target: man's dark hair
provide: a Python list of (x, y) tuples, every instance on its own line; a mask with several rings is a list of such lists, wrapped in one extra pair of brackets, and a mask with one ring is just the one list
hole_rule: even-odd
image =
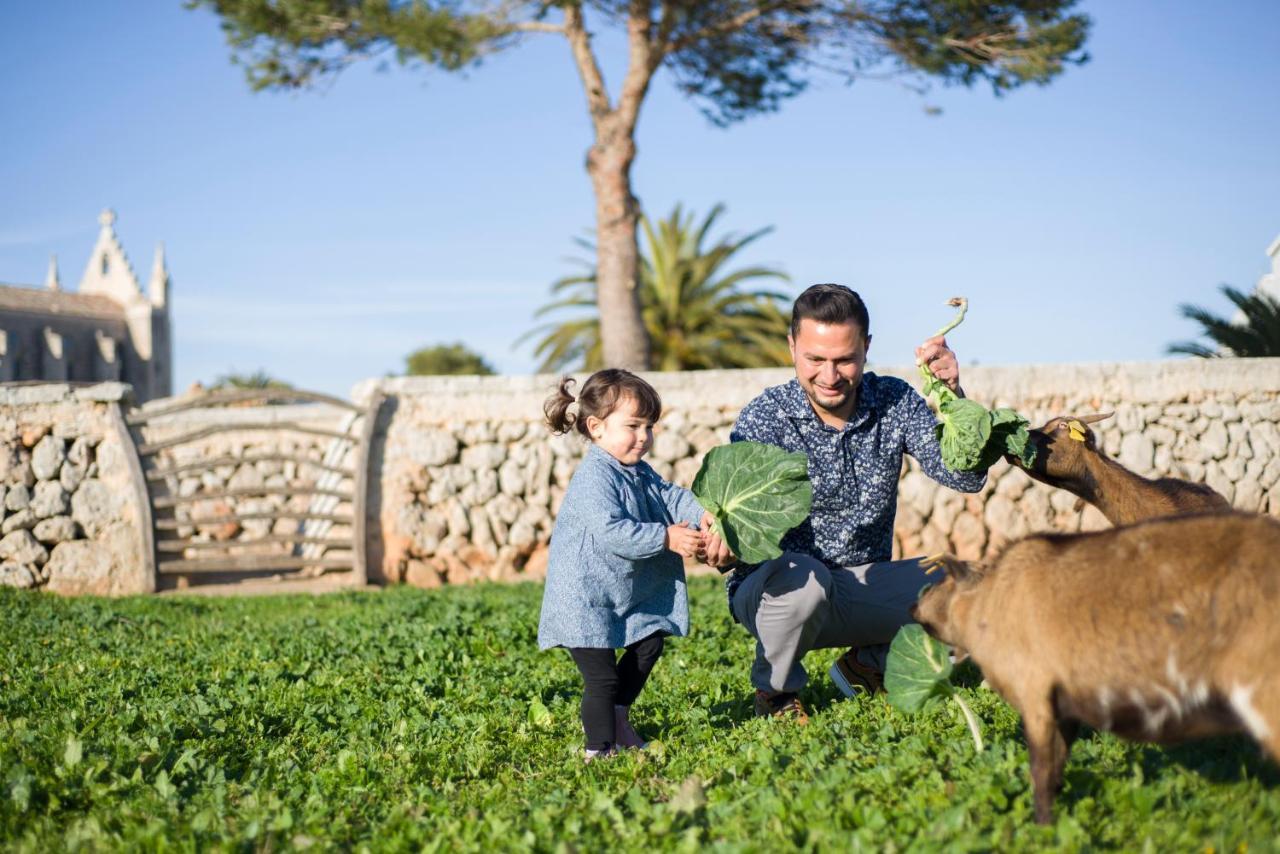
[(797, 297), (793, 306), (790, 331), (793, 339), (798, 335), (801, 320), (808, 318), (824, 324), (855, 323), (866, 337), (870, 334), (868, 311), (864, 302), (856, 292), (845, 286), (832, 283), (823, 283), (810, 286)]

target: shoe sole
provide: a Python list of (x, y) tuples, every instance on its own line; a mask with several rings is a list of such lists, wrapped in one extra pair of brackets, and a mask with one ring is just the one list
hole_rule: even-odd
[(830, 668), (829, 675), (832, 681), (845, 697), (852, 699), (859, 695), (871, 693), (864, 686), (860, 685), (855, 686), (848, 681), (837, 664), (833, 664)]

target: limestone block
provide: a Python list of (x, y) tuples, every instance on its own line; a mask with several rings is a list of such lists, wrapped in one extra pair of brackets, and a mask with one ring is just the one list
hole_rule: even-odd
[(1053, 531), (1056, 514), (1045, 491), (1039, 490), (1030, 490), (1022, 498), (1018, 506), (1027, 528), (1032, 531)]
[(509, 496), (516, 497), (523, 495), (525, 490), (525, 480), (522, 467), (513, 460), (508, 460), (501, 465), (498, 471), (499, 486), (502, 493)]
[(699, 455), (678, 460), (673, 467), (672, 482), (686, 488), (690, 488), (703, 462), (704, 455)]
[(1154, 456), (1153, 465), (1154, 472), (1161, 475), (1166, 475), (1172, 472), (1174, 467), (1172, 449), (1167, 445), (1157, 445)]
[(1081, 515), (1080, 526), (1080, 531), (1099, 531), (1109, 529), (1112, 525), (1101, 512), (1091, 505), (1086, 505)]
[(1225, 424), (1219, 420), (1213, 420), (1206, 428), (1199, 441), (1202, 448), (1208, 459), (1220, 460), (1227, 456), (1229, 441), (1229, 435)]
[(69, 460), (62, 465), (59, 475), (59, 482), (64, 490), (68, 493), (73, 493), (84, 479), (87, 473), (88, 465), (81, 465), (73, 464)]
[(1146, 475), (1152, 473), (1154, 462), (1155, 448), (1151, 438), (1140, 432), (1126, 434), (1121, 443), (1119, 458), (1119, 462), (1136, 473)]
[(465, 448), (461, 455), (461, 465), (472, 471), (487, 469), (496, 469), (503, 464), (507, 457), (507, 450), (504, 445), (493, 443), (485, 443)]
[(425, 466), (441, 466), (453, 462), (459, 457), (459, 442), (449, 431), (439, 428), (426, 428), (414, 429), (399, 437), (399, 450), (412, 463)]
[(89, 540), (75, 540), (61, 543), (54, 547), (47, 566), (48, 575), (47, 590), (64, 595), (108, 595), (113, 592), (112, 565), (111, 553), (103, 544)]
[[(1020, 469), (1008, 467), (997, 477), (995, 493), (1016, 501), (1030, 488), (1032, 481), (1030, 477)], [(949, 490), (939, 490), (944, 493)], [(989, 474), (989, 478), (994, 475)]]
[(499, 519), (504, 523), (508, 525), (512, 524), (520, 514), (524, 506), (518, 499), (504, 493), (499, 493), (488, 503), (486, 508), (491, 518)]
[(32, 509), (29, 507), (15, 513), (9, 514), (0, 527), (0, 534), (8, 534), (17, 530), (25, 530), (33, 528), (39, 522), (38, 518)]
[(1220, 417), (1223, 422), (1229, 425), (1241, 421), (1241, 415), (1238, 407), (1234, 403), (1224, 402), (1221, 407)]
[(651, 462), (657, 460), (669, 463), (673, 463), (688, 455), (692, 449), (690, 443), (677, 433), (673, 431), (664, 429), (655, 436), (653, 446), (648, 458)]
[(945, 534), (950, 532), (955, 521), (964, 508), (964, 500), (962, 496), (949, 489), (940, 489), (936, 491), (931, 513), (929, 517), (930, 525)]
[(1272, 457), (1266, 464), (1261, 474), (1258, 479), (1261, 487), (1265, 490), (1269, 490), (1280, 481), (1280, 457)]
[(404, 583), (416, 587), (426, 589), (434, 589), (443, 586), (444, 580), (434, 566), (421, 560), (409, 559), (406, 564), (404, 575)]
[(1243, 423), (1229, 423), (1227, 427), (1229, 439), (1228, 457), (1246, 460), (1252, 459), (1254, 454), (1249, 440), (1248, 429)]
[(1191, 461), (1183, 461), (1176, 464), (1174, 471), (1175, 475), (1179, 473), (1182, 478), (1198, 483), (1203, 482), (1205, 471), (1205, 466), (1203, 463)]
[(577, 467), (577, 461), (569, 458), (556, 456), (554, 459), (552, 470), (553, 478), (553, 484), (562, 487), (566, 487), (569, 483), (571, 478)]
[(933, 555), (949, 551), (950, 543), (947, 533), (941, 530), (931, 521), (921, 530), (921, 555)]
[(698, 454), (704, 454), (721, 443), (720, 439), (713, 428), (703, 425), (698, 425), (686, 432), (686, 438)]
[(50, 425), (45, 423), (28, 425), (22, 429), (19, 435), (22, 446), (29, 449), (32, 448), (48, 434), (50, 430)]
[(7, 496), (7, 489), (9, 488), (0, 482), (0, 517), (4, 516), (4, 503)]
[(101, 418), (99, 414), (90, 410), (77, 408), (61, 411), (52, 426), (52, 434), (57, 437), (65, 439), (75, 439), (79, 437), (97, 435), (101, 430)]
[(14, 444), (0, 440), (0, 483), (5, 483), (9, 482), (11, 473), (19, 462), (19, 453), (17, 448)]
[(239, 466), (234, 475), (227, 481), (227, 488), (233, 490), (245, 490), (262, 489), (265, 484), (263, 478), (253, 463), (247, 463)]
[(526, 435), (529, 426), (527, 422), (519, 421), (504, 421), (497, 426), (496, 435), (497, 441), (504, 443), (510, 443), (518, 441)]
[(1232, 502), (1234, 507), (1239, 510), (1252, 513), (1261, 511), (1265, 494), (1257, 481), (1253, 479), (1246, 479), (1235, 484), (1235, 494)]
[(921, 472), (917, 471), (911, 471), (900, 480), (899, 489), (900, 504), (905, 503), (912, 507), (923, 519), (932, 511), (937, 484)]
[(12, 484), (20, 484), (29, 488), (34, 486), (36, 478), (31, 466), (29, 452), (19, 452), (18, 461), (11, 467), (8, 482)]
[(5, 497), (5, 507), (8, 511), (15, 512), (29, 508), (30, 498), (30, 492), (27, 486), (21, 483), (12, 485), (8, 488)]
[(1250, 443), (1255, 452), (1262, 455), (1280, 456), (1280, 433), (1277, 429), (1275, 424), (1269, 421), (1258, 421), (1251, 425), (1250, 432)]
[(1144, 431), (1146, 434), (1157, 447), (1167, 447), (1172, 448), (1177, 438), (1177, 433), (1172, 429), (1162, 424), (1156, 423), (1152, 423), (1147, 426)]
[(13, 587), (19, 589), (29, 589), (37, 585), (37, 573), (32, 571), (30, 567), (16, 563), (6, 562), (0, 565), (0, 587)]
[(1224, 460), (1219, 464), (1225, 476), (1233, 482), (1237, 482), (1243, 479), (1246, 465), (1245, 460), (1232, 456)]
[(493, 442), (497, 439), (496, 427), (490, 421), (475, 421), (467, 424), (463, 427), (461, 433), (462, 441), (465, 445), (474, 446)]
[(922, 534), (925, 525), (923, 517), (912, 505), (908, 504), (899, 507), (895, 524), (895, 532), (900, 542), (901, 554), (905, 556), (916, 556), (923, 553)]
[(1129, 404), (1119, 404), (1115, 410), (1115, 426), (1124, 434), (1141, 432), (1145, 426), (1145, 421), (1140, 407)]
[(524, 467), (523, 474), (526, 494), (535, 494), (545, 490), (550, 486), (552, 479), (552, 472), (555, 460), (554, 456), (550, 450), (543, 445), (539, 445), (534, 447), (531, 457)]
[[(97, 445), (86, 476), (93, 477), (93, 466), (96, 465), (98, 471), (105, 475), (123, 474), (128, 471), (126, 452), (120, 442), (113, 439), (105, 439)], [(134, 452), (128, 451), (129, 455)]]
[(92, 538), (107, 525), (116, 520), (119, 514), (119, 495), (102, 482), (94, 477), (85, 480), (71, 498), (71, 516), (84, 530)]
[(485, 553), (498, 554), (498, 545), (494, 541), (493, 531), (489, 524), (489, 513), (485, 512), (484, 507), (473, 507), (467, 514), (467, 521), (471, 526), (471, 543)]
[(196, 477), (183, 477), (179, 483), (178, 490), (179, 497), (190, 497), (198, 494), (201, 490), (202, 484), (200, 479)]
[(58, 481), (42, 480), (36, 484), (30, 507), (36, 516), (42, 519), (65, 514), (69, 509), (67, 493)]
[(958, 515), (952, 525), (950, 538), (953, 552), (960, 558), (966, 560), (977, 560), (982, 557), (987, 540), (987, 531), (981, 519), (968, 512)]
[(450, 537), (467, 538), (471, 532), (469, 519), (466, 509), (457, 500), (449, 500), (444, 506), (448, 527), (448, 533)]
[(533, 445), (526, 443), (520, 443), (512, 446), (508, 449), (508, 454), (507, 459), (511, 460), (523, 466), (531, 459)]
[(33, 472), (38, 480), (51, 480), (56, 478), (59, 470), (66, 457), (66, 448), (64, 439), (49, 435), (41, 439), (33, 450), (31, 463)]
[(44, 564), (49, 557), (48, 551), (40, 544), (29, 530), (22, 529), (13, 531), (0, 539), (0, 561), (9, 561), (20, 564), (35, 565), (39, 566)]
[(71, 540), (77, 537), (78, 529), (76, 524), (70, 516), (60, 515), (40, 520), (34, 527), (33, 534), (38, 541), (46, 545), (51, 545), (64, 541)]
[(582, 456), (585, 448), (585, 442), (575, 430), (571, 432), (552, 437), (547, 444), (557, 458), (565, 458), (576, 460)]
[(1015, 539), (1028, 533), (1028, 527), (1025, 519), (1015, 503), (1006, 497), (996, 494), (989, 497), (984, 510), (984, 518), (987, 528), (994, 534), (998, 534), (1005, 540)]
[(484, 504), (490, 501), (499, 494), (499, 484), (497, 472), (492, 469), (482, 469), (476, 472), (474, 487), (475, 504)]
[(1213, 489), (1225, 497), (1228, 502), (1233, 502), (1235, 489), (1233, 480), (1227, 475), (1220, 464), (1210, 462), (1206, 467), (1204, 482)]

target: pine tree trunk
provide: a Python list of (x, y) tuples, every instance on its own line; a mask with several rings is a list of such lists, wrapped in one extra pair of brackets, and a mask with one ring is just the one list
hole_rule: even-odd
[(587, 169), (592, 181), (596, 204), (597, 298), (605, 366), (641, 370), (649, 368), (649, 341), (642, 317), (638, 286), (638, 262), (637, 229), (639, 206), (631, 191), (630, 168), (635, 155), (635, 144), (630, 134), (619, 128), (602, 127), (587, 156)]

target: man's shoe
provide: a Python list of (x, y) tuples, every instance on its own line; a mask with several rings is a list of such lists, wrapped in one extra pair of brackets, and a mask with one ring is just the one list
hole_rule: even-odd
[(837, 659), (830, 669), (829, 674), (836, 687), (847, 697), (852, 698), (861, 693), (869, 695), (883, 691), (883, 673), (861, 663), (857, 657), (859, 648), (853, 647)]
[(791, 717), (797, 724), (804, 725), (809, 722), (808, 714), (796, 694), (789, 692), (782, 692), (770, 694), (758, 689), (755, 694), (754, 705), (755, 715), (760, 717), (771, 716), (784, 716)]

